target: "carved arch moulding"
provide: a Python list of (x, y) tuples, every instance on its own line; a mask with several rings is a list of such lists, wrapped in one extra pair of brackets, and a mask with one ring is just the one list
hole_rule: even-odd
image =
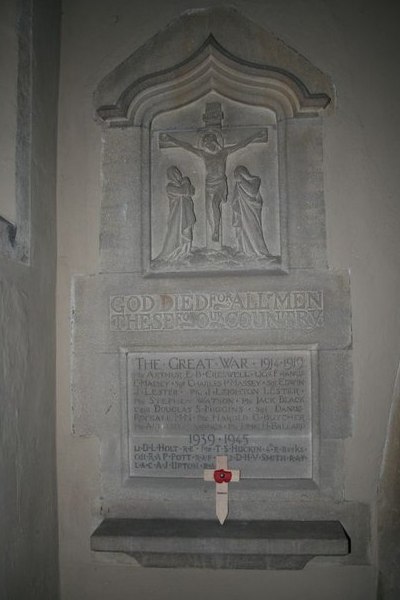
[[(175, 275), (192, 273), (243, 272), (285, 273), (291, 268), (317, 267), (324, 263), (325, 243), (322, 179), (321, 114), (332, 106), (333, 90), (330, 80), (306, 60), (275, 37), (230, 8), (187, 12), (140, 48), (102, 81), (95, 94), (96, 118), (103, 126), (103, 194), (101, 240), (101, 268), (103, 272), (114, 271), (142, 272), (148, 275)], [(311, 175), (310, 181), (293, 182), (301, 169)]]

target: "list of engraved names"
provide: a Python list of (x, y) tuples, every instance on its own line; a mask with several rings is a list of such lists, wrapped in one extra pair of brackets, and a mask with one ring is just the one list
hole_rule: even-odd
[(217, 455), (228, 455), (230, 464), (243, 471), (243, 477), (310, 477), (312, 462), (311, 451), (312, 413), (311, 390), (311, 351), (303, 349), (230, 352), (133, 352), (127, 354), (130, 475), (167, 476), (199, 476), (204, 468), (211, 468)]

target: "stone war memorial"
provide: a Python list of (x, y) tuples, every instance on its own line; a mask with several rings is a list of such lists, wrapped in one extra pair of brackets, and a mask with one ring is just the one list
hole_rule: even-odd
[[(369, 515), (365, 506), (345, 499), (343, 492), (343, 446), (352, 433), (352, 340), (349, 273), (329, 270), (326, 255), (322, 124), (335, 109), (334, 82), (294, 50), (232, 9), (189, 11), (152, 38), (99, 83), (94, 95), (95, 112), (103, 147), (100, 167), (103, 185), (99, 269), (95, 275), (74, 277), (72, 317), (72, 392), (74, 433), (98, 437), (102, 506), (90, 543), (95, 552), (128, 554), (144, 567), (303, 568), (309, 561), (329, 559), (344, 565), (366, 563), (369, 543)], [(226, 511), (222, 526), (217, 518), (218, 506)]]

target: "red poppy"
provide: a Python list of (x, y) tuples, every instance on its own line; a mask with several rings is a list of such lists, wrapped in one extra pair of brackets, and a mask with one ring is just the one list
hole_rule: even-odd
[(219, 469), (214, 471), (214, 479), (216, 483), (227, 483), (231, 480), (232, 476), (232, 472), (231, 471), (227, 471), (223, 469)]

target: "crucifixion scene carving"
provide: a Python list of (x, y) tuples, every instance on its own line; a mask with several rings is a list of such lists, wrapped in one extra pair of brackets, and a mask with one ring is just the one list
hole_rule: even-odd
[[(189, 132), (172, 129), (158, 132), (155, 145), (166, 166), (158, 170), (154, 164), (153, 176), (161, 180), (157, 191), (162, 198), (165, 222), (158, 228), (162, 243), (152, 257), (152, 268), (166, 270), (190, 266), (202, 268), (224, 266), (244, 266), (276, 263), (280, 257), (269, 248), (268, 234), (265, 230), (265, 208), (274, 201), (264, 191), (264, 182), (268, 177), (268, 164), (264, 165), (264, 172), (253, 159), (255, 148), (258, 153), (269, 144), (268, 126), (239, 126), (223, 128), (224, 110), (221, 102), (206, 102), (202, 117), (204, 125)], [(153, 210), (152, 219), (158, 218), (159, 211)]]

